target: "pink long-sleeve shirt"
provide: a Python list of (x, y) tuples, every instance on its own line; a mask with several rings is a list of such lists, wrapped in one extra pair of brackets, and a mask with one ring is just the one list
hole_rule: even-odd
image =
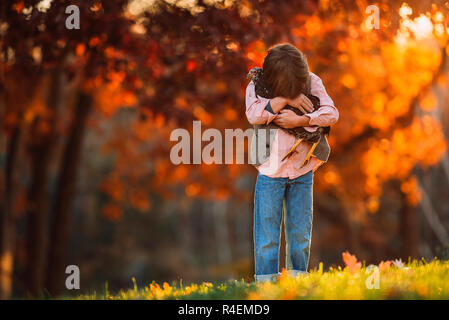
[[(267, 161), (258, 166), (257, 169), (262, 174), (274, 178), (282, 177), (292, 179), (296, 178), (312, 170), (315, 171), (324, 162), (313, 156), (305, 166), (301, 168), (301, 165), (313, 143), (303, 141), (298, 146), (292, 156), (281, 162), (283, 157), (289, 150), (296, 141), (295, 136), (283, 130), (277, 129), (274, 139), (271, 145), (270, 155)], [(339, 113), (332, 100), (327, 93), (321, 79), (310, 71), (311, 79), (311, 94), (319, 98), (321, 107), (316, 111), (306, 114), (309, 118), (309, 127), (303, 127), (309, 131), (315, 131), (320, 126), (330, 126), (337, 122), (339, 117)], [(252, 124), (268, 124), (276, 118), (277, 114), (273, 114), (265, 109), (270, 100), (256, 95), (255, 90), (255, 84), (251, 80), (246, 89), (246, 114), (248, 121)]]

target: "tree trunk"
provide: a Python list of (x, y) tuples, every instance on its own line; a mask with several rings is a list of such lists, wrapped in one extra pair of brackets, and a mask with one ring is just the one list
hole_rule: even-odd
[[(50, 90), (47, 100), (47, 106), (51, 114), (48, 119), (37, 118), (34, 122), (31, 131), (32, 135), (29, 149), (31, 161), (31, 181), (27, 196), (27, 209), (26, 260), (26, 271), (25, 280), (27, 293), (34, 296), (42, 293), (45, 262), (46, 234), (47, 210), (47, 201), (48, 179), (51, 156), (57, 139), (56, 122), (60, 100), (61, 90), (61, 78), (59, 70), (56, 68), (51, 72)], [(41, 121), (44, 121), (48, 131), (42, 132), (40, 128)]]
[(402, 250), (401, 254), (403, 259), (407, 261), (409, 257), (414, 258), (418, 258), (418, 237), (416, 219), (416, 212), (415, 208), (408, 203), (405, 195), (403, 195), (403, 206), (400, 213), (400, 233), (402, 245)]
[(215, 239), (217, 251), (217, 260), (218, 264), (223, 265), (228, 265), (231, 261), (231, 250), (230, 246), (228, 224), (226, 219), (227, 213), (227, 201), (218, 201), (213, 203), (212, 208), (214, 216), (214, 220), (215, 232), (216, 239)]
[(28, 293), (34, 296), (42, 292), (42, 280), (44, 269), (45, 239), (47, 200), (46, 198), (48, 186), (48, 174), (51, 146), (49, 141), (49, 145), (46, 145), (34, 151), (31, 159), (32, 163), (31, 168), (31, 185), (28, 194), (27, 224), (26, 263), (26, 285)]
[(12, 211), (12, 207), (15, 191), (15, 171), (20, 138), (20, 131), (19, 127), (15, 127), (7, 144), (6, 159), (6, 168), (4, 190), (4, 196), (0, 210), (0, 299), (10, 299), (12, 292), (12, 278), (14, 262), (13, 258), (15, 233), (14, 224), (14, 220)]
[(64, 149), (61, 161), (59, 177), (57, 182), (56, 189), (55, 201), (53, 209), (53, 220), (50, 229), (50, 236), (46, 288), (54, 296), (59, 295), (64, 287), (64, 275), (65, 273), (67, 245), (69, 234), (70, 213), (72, 206), (76, 184), (77, 176), (86, 124), (92, 103), (92, 97), (86, 94), (80, 93), (75, 107), (69, 136)]

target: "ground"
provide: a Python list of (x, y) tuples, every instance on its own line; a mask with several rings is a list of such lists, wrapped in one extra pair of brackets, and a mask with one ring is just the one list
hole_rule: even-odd
[(107, 289), (100, 293), (94, 293), (78, 296), (77, 299), (249, 299), (390, 299), (449, 299), (449, 261), (434, 260), (430, 262), (423, 261), (414, 261), (404, 264), (400, 261), (390, 261), (382, 262), (377, 266), (366, 266), (357, 261), (354, 256), (348, 255), (344, 258), (346, 267), (331, 268), (327, 271), (323, 271), (322, 263), (318, 269), (311, 271), (309, 275), (295, 278), (288, 277), (284, 271), (276, 281), (265, 283), (249, 283), (242, 281), (229, 281), (221, 283), (205, 283), (184, 285), (183, 282), (158, 284), (154, 282), (142, 288), (138, 288), (134, 280), (134, 288), (123, 290), (116, 293), (110, 293)]

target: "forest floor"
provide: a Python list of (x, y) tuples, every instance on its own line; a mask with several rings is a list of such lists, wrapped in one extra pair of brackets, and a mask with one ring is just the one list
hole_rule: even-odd
[(346, 267), (331, 268), (327, 271), (323, 271), (322, 263), (318, 269), (310, 271), (308, 276), (288, 277), (284, 271), (276, 281), (263, 283), (249, 283), (242, 281), (230, 281), (218, 283), (204, 282), (200, 284), (194, 284), (184, 285), (180, 282), (170, 284), (166, 282), (160, 285), (154, 282), (142, 288), (138, 288), (134, 281), (134, 288), (124, 290), (111, 294), (106, 288), (103, 293), (95, 293), (77, 296), (77, 299), (250, 299), (383, 299), (449, 299), (449, 261), (434, 260), (430, 262), (420, 261), (414, 261), (404, 264), (400, 261), (390, 261), (382, 262), (377, 266), (365, 266), (358, 262), (354, 256), (348, 255), (345, 260)]

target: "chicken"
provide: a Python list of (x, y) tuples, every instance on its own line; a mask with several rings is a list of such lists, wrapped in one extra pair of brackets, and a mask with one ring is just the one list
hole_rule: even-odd
[[(306, 141), (312, 143), (312, 146), (306, 156), (301, 166), (305, 165), (311, 157), (323, 134), (330, 134), (330, 126), (325, 127), (319, 127), (315, 132), (309, 132), (302, 127), (290, 128), (292, 129), (280, 128), (295, 136), (297, 140), (287, 153), (282, 159), (283, 161), (292, 155), (296, 148), (301, 142)], [(256, 94), (261, 97), (270, 99), (274, 97), (265, 81), (262, 68), (252, 68), (246, 77), (254, 82)], [(313, 104), (314, 111), (320, 108), (320, 101), (318, 97), (314, 96), (310, 93), (310, 85), (307, 85), (305, 95)], [(289, 109), (299, 115), (303, 115), (304, 113), (298, 109), (288, 105), (283, 108)]]

